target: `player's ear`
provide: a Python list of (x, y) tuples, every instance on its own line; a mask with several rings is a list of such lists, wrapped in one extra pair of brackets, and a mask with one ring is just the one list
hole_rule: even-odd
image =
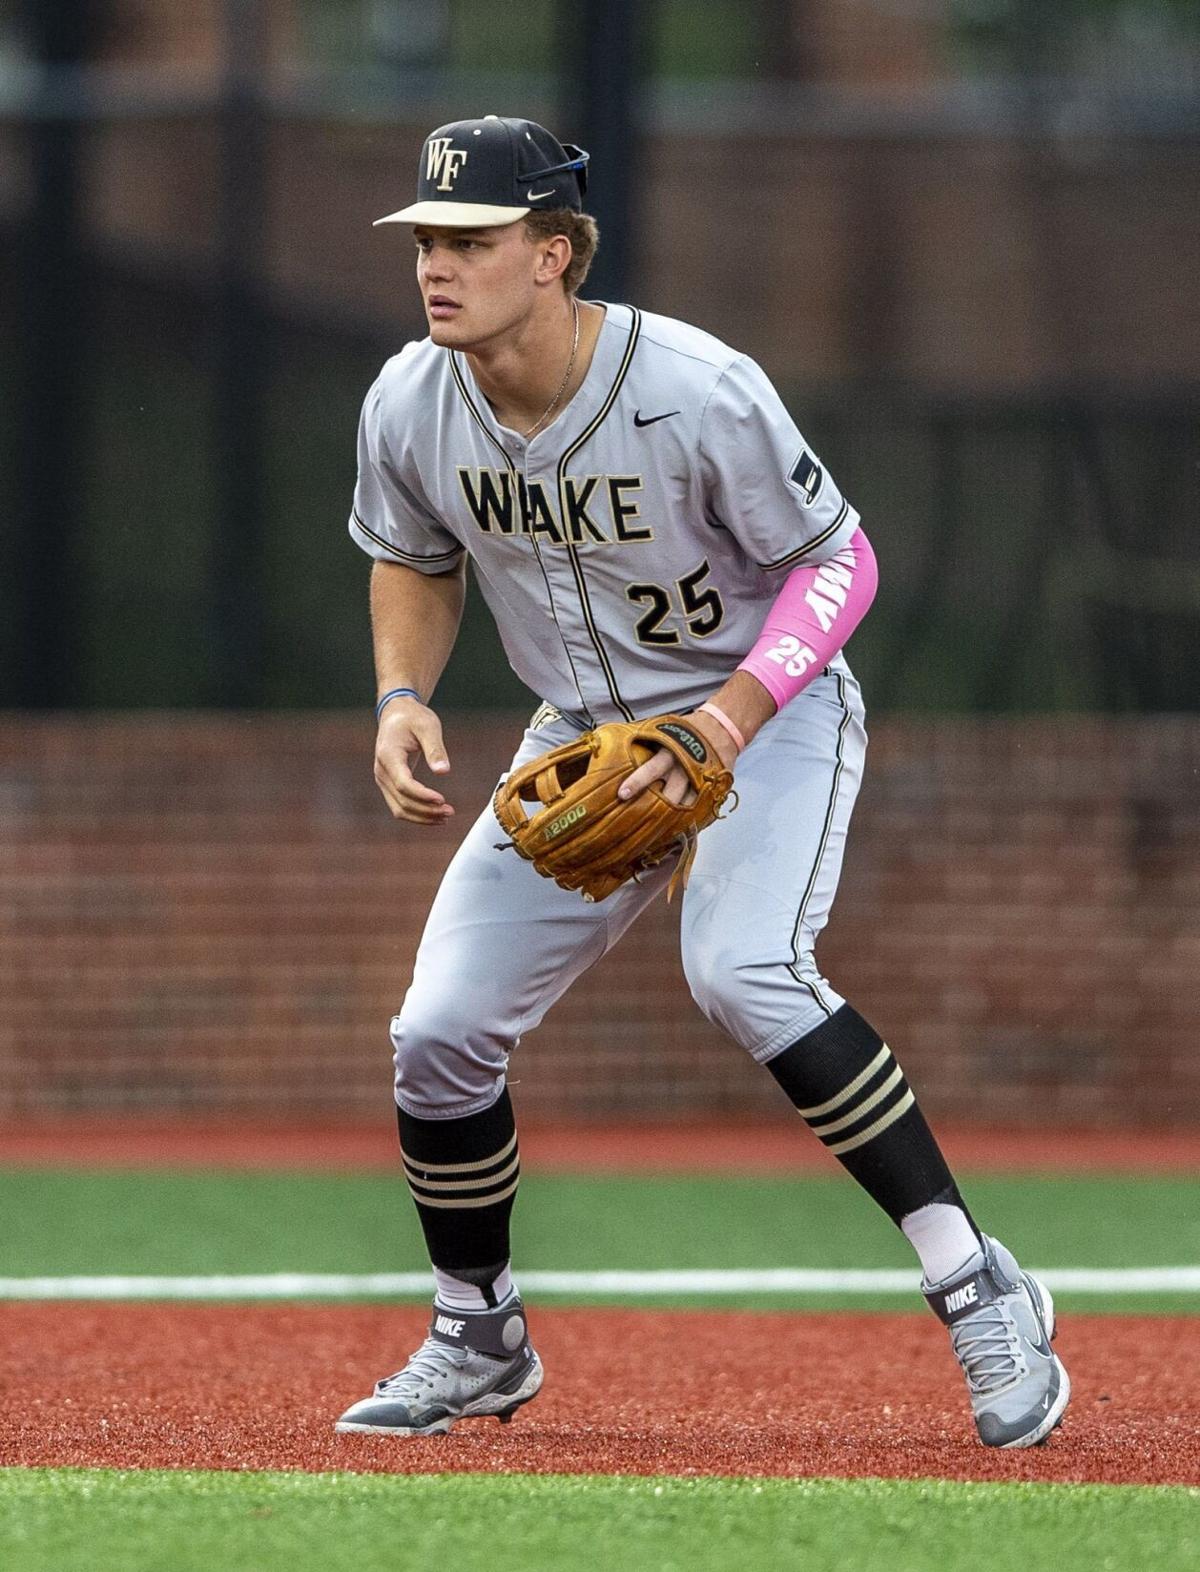
[(538, 283), (549, 284), (562, 277), (571, 262), (573, 251), (571, 243), (567, 236), (559, 234), (544, 238), (538, 237), (535, 242), (537, 253), (535, 264), (535, 278)]

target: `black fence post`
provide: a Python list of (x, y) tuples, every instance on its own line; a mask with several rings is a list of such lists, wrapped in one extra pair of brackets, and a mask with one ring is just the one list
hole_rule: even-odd
[(601, 245), (587, 283), (588, 296), (611, 301), (626, 301), (634, 289), (635, 235), (642, 156), (638, 111), (654, 0), (580, 0), (563, 10), (563, 90), (559, 124), (551, 128), (562, 138), (577, 142), (592, 154), (585, 208), (594, 215), (601, 229)]
[(12, 702), (28, 708), (64, 707), (85, 702), (83, 577), (79, 557), (87, 446), (88, 409), (86, 359), (89, 334), (89, 277), (83, 216), (85, 118), (88, 87), (85, 71), (96, 21), (97, 0), (27, 0), (26, 12), (31, 51), (44, 72), (35, 117), (29, 127), (31, 199), (20, 248), (20, 302), (15, 478), (17, 608)]
[(266, 122), (262, 97), (267, 61), (267, 22), (263, 0), (223, 0), (224, 74), (219, 114), (220, 200), (214, 327), (213, 405), (216, 503), (212, 538), (211, 607), (211, 703), (240, 708), (264, 702), (264, 537), (266, 408), (269, 344), (262, 280), (268, 185), (266, 177)]

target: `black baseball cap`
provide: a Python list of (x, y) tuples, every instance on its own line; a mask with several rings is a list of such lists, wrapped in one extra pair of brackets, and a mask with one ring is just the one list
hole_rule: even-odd
[(431, 133), (424, 143), (419, 168), (417, 202), (374, 222), (378, 224), (398, 222), (457, 227), (480, 227), (510, 224), (534, 211), (566, 207), (580, 212), (587, 181), (588, 153), (573, 144), (561, 144), (548, 130), (532, 121), (490, 115), (446, 124)]

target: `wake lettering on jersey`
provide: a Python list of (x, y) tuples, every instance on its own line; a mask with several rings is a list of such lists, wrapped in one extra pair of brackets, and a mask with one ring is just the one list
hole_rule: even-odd
[[(628, 343), (611, 387), (600, 410), (585, 430), (561, 455), (557, 468), (557, 483), (561, 502), (563, 497), (567, 466), (574, 455), (598, 430), (610, 413), (625, 381), (641, 334), (642, 316), (638, 310), (631, 308), (631, 319)], [(626, 720), (633, 721), (633, 712), (620, 695), (612, 665), (594, 620), (580, 561), (573, 547), (568, 547), (568, 555), (577, 585), (581, 606), (592, 642), (600, 659), (612, 699)]]
[(520, 515), (523, 528), (532, 538), (544, 534), (553, 544), (563, 544), (561, 531), (548, 503), (541, 485), (535, 481), (531, 486), (524, 477), (518, 474), (517, 485)]
[[(574, 479), (567, 481), (564, 499), (566, 504), (567, 530), (570, 539), (582, 542), (586, 530), (590, 538), (599, 543), (605, 543), (603, 532), (593, 519), (588, 511), (593, 494), (602, 476), (589, 476), (584, 481), (582, 490), (578, 490)], [(614, 506), (614, 519), (617, 517), (610, 484), (610, 506)], [(638, 482), (640, 488), (640, 476)]]
[[(594, 434), (609, 415), (624, 383), (641, 334), (642, 318), (637, 308), (632, 308), (629, 338), (620, 363), (602, 407), (580, 436), (571, 443), (560, 457), (556, 470), (556, 483), (559, 495), (559, 519), (569, 515), (565, 484), (567, 466), (574, 455)], [(573, 540), (567, 539), (564, 544), (575, 582), (586, 629), (600, 664), (613, 703), (627, 722), (634, 719), (633, 711), (620, 695), (613, 665), (595, 621), (580, 560)], [(502, 445), (490, 430), (474, 402), (454, 352), (449, 351), (449, 364), (458, 391), (480, 430), (499, 452), (514, 483), (519, 486), (522, 479)], [(568, 645), (557, 617), (550, 580), (541, 557), (538, 532), (531, 530), (530, 536), (543, 576), (552, 613), (569, 662), (584, 714), (590, 714)]]
[[(580, 704), (581, 712), (591, 724), (592, 718), (571, 652), (560, 623), (552, 586), (540, 553), (536, 536), (531, 536), (535, 557), (542, 575), (547, 595), (547, 603), (566, 656)], [(465, 383), (453, 352), (448, 352), (451, 373), (460, 396), (482, 435), (496, 448), (507, 467), (511, 487), (517, 474), (512, 461), (503, 446), (490, 430), (476, 406)]]
[(653, 528), (640, 522), (640, 503), (632, 498), (645, 488), (642, 476), (608, 476), (564, 477), (561, 492), (566, 518), (558, 517), (541, 481), (527, 482), (519, 472), (499, 471), (485, 467), (459, 466), (456, 471), (464, 501), (481, 532), (506, 537), (521, 535), (544, 538), (550, 545), (623, 545), (654, 540)]

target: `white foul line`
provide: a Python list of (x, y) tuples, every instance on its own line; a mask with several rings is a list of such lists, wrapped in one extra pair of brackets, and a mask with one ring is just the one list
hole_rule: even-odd
[[(88, 1276), (0, 1278), (0, 1300), (157, 1300), (426, 1298), (432, 1290), (432, 1278), (424, 1272), (364, 1274), (277, 1273), (273, 1274), (188, 1276)], [(780, 1269), (529, 1271), (517, 1273), (521, 1288), (531, 1293), (642, 1298), (658, 1296), (772, 1294), (790, 1295), (845, 1294), (916, 1295), (920, 1285), (916, 1270), (872, 1269)], [(1123, 1295), (1200, 1292), (1200, 1266), (1141, 1268), (1037, 1268), (1035, 1273), (1054, 1292)]]

